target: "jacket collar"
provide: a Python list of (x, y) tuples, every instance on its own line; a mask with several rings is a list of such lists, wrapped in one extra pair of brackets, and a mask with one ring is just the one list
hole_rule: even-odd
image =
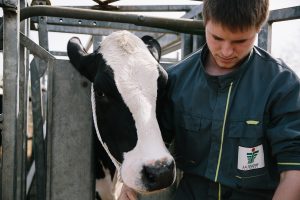
[(200, 56), (201, 58), (200, 63), (200, 67), (208, 82), (211, 83), (218, 88), (221, 89), (229, 87), (230, 83), (233, 82), (237, 81), (241, 76), (249, 67), (250, 66), (249, 63), (253, 58), (253, 48), (249, 54), (240, 64), (235, 70), (229, 73), (224, 75), (216, 76), (211, 75), (206, 72), (204, 64), (209, 52), (209, 50), (207, 44), (205, 44), (202, 49)]

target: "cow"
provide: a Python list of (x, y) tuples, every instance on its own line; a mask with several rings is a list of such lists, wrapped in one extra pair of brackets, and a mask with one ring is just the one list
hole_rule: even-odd
[(75, 68), (92, 83), (91, 94), (94, 124), (97, 135), (99, 140), (117, 169), (119, 179), (125, 184), (140, 193), (147, 193), (163, 189), (168, 187), (174, 183), (176, 176), (176, 168), (174, 159), (164, 144), (158, 124), (156, 116), (157, 111), (161, 109), (160, 102), (162, 96), (167, 82), (167, 74), (157, 61), (160, 54), (153, 45), (147, 45), (143, 41), (149, 41), (148, 37), (141, 39), (127, 31), (116, 31), (105, 38), (100, 44), (97, 50), (90, 54), (86, 52), (78, 37), (74, 37), (69, 40), (67, 47), (67, 51), (70, 61)]

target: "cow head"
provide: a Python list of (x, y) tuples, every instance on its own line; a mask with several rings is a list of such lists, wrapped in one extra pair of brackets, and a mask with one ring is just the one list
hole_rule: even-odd
[(159, 44), (152, 38), (147, 36), (141, 39), (127, 31), (117, 31), (108, 36), (100, 43), (99, 47), (94, 53), (88, 54), (84, 49), (78, 38), (70, 38), (67, 49), (70, 61), (79, 72), (93, 82), (96, 101), (96, 106), (97, 124), (103, 141), (104, 141), (113, 157), (121, 163), (120, 172), (122, 181), (128, 186), (140, 192), (149, 192), (165, 188), (171, 185), (175, 179), (175, 163), (173, 158), (168, 151), (163, 142), (160, 129), (156, 117), (156, 112), (158, 108), (160, 96), (164, 91), (167, 80), (167, 74), (157, 61), (160, 57), (160, 53)]

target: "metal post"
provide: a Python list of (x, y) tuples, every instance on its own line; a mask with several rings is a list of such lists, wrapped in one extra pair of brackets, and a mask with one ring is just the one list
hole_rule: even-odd
[(95, 36), (94, 34), (93, 39), (93, 48), (94, 52), (99, 46), (100, 41), (101, 42), (103, 37), (101, 36)]
[(16, 9), (11, 10), (3, 9), (4, 13), (3, 28), (4, 29), (3, 36), (4, 40), (3, 49), (3, 94), (4, 92), (3, 101), (3, 113), (4, 117), (3, 128), (3, 144), (2, 177), (2, 200), (21, 200), (17, 198), (21, 196), (22, 175), (21, 177), (22, 155), (18, 154), (22, 151), (22, 139), (18, 138), (17, 130), (17, 125), (20, 119), (19, 116), (20, 111), (19, 104), (18, 76), (19, 64), (19, 33), (20, 27), (19, 4), (19, 0), (11, 0), (10, 3), (16, 5)]
[(188, 34), (181, 34), (181, 58), (183, 58), (191, 53), (192, 53), (193, 47), (193, 39), (192, 35)]
[(271, 52), (271, 43), (272, 29), (272, 25), (270, 23), (266, 23), (262, 28), (258, 35), (258, 46), (269, 52)]
[[(40, 79), (42, 79), (41, 84), (42, 82), (42, 105), (41, 103), (42, 109), (42, 116), (44, 119), (44, 123), (46, 120), (46, 116), (47, 108), (46, 110), (47, 100), (47, 94), (46, 90), (47, 86), (47, 62), (41, 59), (37, 59), (39, 60), (38, 64), (38, 68), (42, 71), (40, 71), (41, 74), (39, 75), (44, 76)], [(39, 45), (45, 49), (45, 50), (49, 51), (48, 38), (47, 21), (47, 17), (39, 17), (38, 33), (39, 37)]]
[[(35, 76), (33, 81), (36, 81), (35, 85), (37, 86), (35, 93), (38, 101), (35, 102), (36, 116), (35, 122), (37, 123), (37, 128), (35, 136), (37, 142), (35, 144), (35, 150), (38, 151), (35, 155), (40, 155), (36, 159), (36, 174), (38, 178), (36, 184), (37, 182), (37, 195), (39, 200), (43, 200), (46, 199), (46, 186), (47, 182), (46, 178), (47, 172), (46, 166), (47, 160), (47, 154), (46, 152), (47, 144), (46, 140), (48, 134), (43, 132), (47, 130), (43, 128), (46, 122), (47, 114), (47, 99), (48, 101), (47, 94), (47, 68), (49, 63), (39, 58), (38, 67), (41, 71), (39, 76), (38, 74), (38, 70), (35, 65)], [(45, 49), (45, 50), (49, 51), (48, 39), (47, 20), (46, 16), (38, 17), (39, 21), (38, 28), (39, 41), (39, 45)], [(39, 81), (41, 77), (41, 82)], [(45, 133), (46, 137), (44, 138)]]
[[(193, 48), (192, 50), (193, 52), (195, 51), (204, 45), (206, 41), (205, 36), (205, 34), (201, 35), (193, 35), (193, 46), (192, 44)], [(193, 18), (196, 20), (203, 20), (200, 17), (200, 15), (198, 15)]]
[[(27, 75), (28, 71), (27, 69), (28, 65), (26, 65), (27, 57), (27, 52), (23, 46), (20, 46), (20, 55), (19, 60), (20, 64), (19, 71), (19, 108), (17, 128), (17, 147), (19, 147), (17, 153), (20, 163), (18, 165), (17, 178), (18, 176), (16, 198), (22, 200), (26, 198), (26, 168), (27, 146), (27, 136), (26, 138), (27, 130)], [(26, 32), (26, 22), (24, 21), (20, 23), (20, 31)], [(25, 0), (20, 0), (20, 8), (24, 8), (26, 3)]]

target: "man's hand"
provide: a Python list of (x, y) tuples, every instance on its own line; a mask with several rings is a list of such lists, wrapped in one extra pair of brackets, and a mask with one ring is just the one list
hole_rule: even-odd
[(281, 173), (280, 178), (280, 182), (278, 186), (274, 195), (273, 200), (299, 200), (300, 198), (300, 171), (296, 170), (292, 170), (288, 171), (285, 171)]
[(118, 199), (119, 200), (135, 200), (139, 199), (137, 197), (137, 193), (132, 189), (128, 187), (124, 184), (123, 184), (120, 195)]

